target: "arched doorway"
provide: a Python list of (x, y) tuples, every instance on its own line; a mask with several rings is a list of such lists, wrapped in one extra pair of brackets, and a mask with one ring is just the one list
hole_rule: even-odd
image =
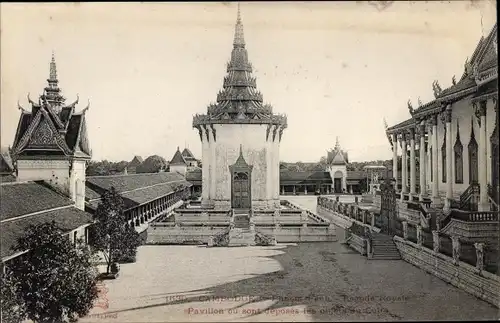
[(340, 171), (336, 171), (334, 174), (334, 192), (337, 193), (342, 193), (342, 187), (343, 173)]

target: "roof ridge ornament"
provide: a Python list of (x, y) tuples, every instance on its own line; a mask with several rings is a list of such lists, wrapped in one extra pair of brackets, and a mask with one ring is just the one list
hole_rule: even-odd
[(456, 80), (455, 75), (453, 75), (452, 80), (452, 84), (455, 85), (456, 85)]
[(439, 84), (438, 80), (436, 80), (432, 83), (433, 89), (433, 90), (435, 98), (436, 98), (442, 93), (442, 89)]
[(411, 99), (409, 99), (407, 103), (408, 109), (410, 114), (413, 115), (414, 110), (411, 103)]

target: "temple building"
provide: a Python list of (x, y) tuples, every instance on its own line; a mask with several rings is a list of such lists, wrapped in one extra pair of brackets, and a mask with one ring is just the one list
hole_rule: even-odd
[(2, 265), (21, 257), (26, 251), (15, 252), (12, 248), (30, 225), (54, 220), (74, 244), (80, 239), (87, 243), (88, 228), (93, 222), (91, 214), (84, 211), (85, 200), (85, 173), (86, 163), (91, 157), (86, 127), (86, 113), (88, 107), (79, 112), (75, 111), (78, 100), (67, 105), (58, 85), (56, 65), (54, 56), (51, 57), (48, 85), (35, 103), (28, 95), (28, 100), (31, 105), (30, 112), (19, 105), (21, 113), (12, 149), (13, 166), (16, 172), (16, 182), (2, 182), (0, 186), (1, 201), (0, 206), (0, 232)]
[(341, 149), (339, 141), (337, 136), (336, 144), (334, 149), (328, 152), (327, 157), (328, 170), (333, 183), (332, 188), (333, 192), (337, 193), (341, 193), (352, 192), (352, 187), (348, 191), (347, 172), (347, 165), (349, 161), (347, 152)]
[[(85, 243), (92, 243), (90, 232), (94, 222), (92, 214), (96, 209), (104, 192), (113, 186), (124, 200), (127, 225), (134, 227), (140, 233), (145, 232), (150, 222), (180, 206), (189, 195), (191, 185), (182, 175), (166, 173), (118, 175), (86, 177), (86, 166), (92, 156), (86, 126), (86, 114), (89, 106), (77, 113), (76, 106), (79, 100), (67, 105), (58, 85), (56, 63), (53, 55), (50, 65), (48, 84), (36, 103), (28, 96), (28, 100), (31, 105), (30, 112), (20, 106), (21, 114), (14, 140), (11, 159), (7, 151), (3, 151), (0, 160), (1, 171), (0, 194), (0, 252), (3, 266), (19, 258), (27, 251), (15, 252), (12, 248), (30, 225), (53, 221), (61, 227), (72, 243), (76, 243), (80, 239)], [(140, 160), (136, 156), (135, 160), (140, 164)]]
[[(477, 46), (465, 63), (463, 72), (458, 82), (453, 75), (451, 86), (443, 90), (438, 81), (434, 81), (433, 88), (435, 99), (424, 104), (420, 103), (415, 109), (408, 101), (408, 107), (411, 118), (386, 129), (393, 151), (393, 177), (398, 180), (401, 196), (407, 199), (421, 199), (430, 198), (434, 206), (443, 207), (447, 209), (457, 207), (470, 209), (470, 211), (487, 211), (498, 208), (498, 188), (499, 184), (498, 173), (499, 168), (497, 78), (497, 24), (486, 38), (482, 37)], [(398, 174), (398, 157), (400, 148), (402, 157), (401, 174)]]
[(198, 130), (202, 144), (202, 204), (218, 208), (257, 209), (276, 209), (280, 208), (279, 195), (279, 151), (282, 134), (287, 125), (286, 116), (274, 114), (271, 105), (264, 103), (262, 94), (257, 90), (256, 80), (252, 75), (253, 68), (248, 59), (239, 7), (238, 12), (231, 57), (227, 65), (227, 74), (223, 81), (223, 88), (217, 95), (216, 103), (209, 104), (206, 114), (196, 115), (193, 119), (193, 127)]

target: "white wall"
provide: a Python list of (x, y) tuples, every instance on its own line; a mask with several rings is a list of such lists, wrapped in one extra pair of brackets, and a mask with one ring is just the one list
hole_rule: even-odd
[[(470, 98), (466, 98), (452, 105), (452, 121), (451, 125), (452, 147), (452, 155), (446, 158), (452, 158), (452, 173), (447, 175), (447, 180), (452, 180), (454, 194), (460, 194), (469, 187), (469, 164), (468, 147), (471, 136), (471, 119), (474, 130), (475, 139), (479, 147), (480, 141), (480, 129), (477, 118), (474, 113), (474, 108), (470, 102)], [(489, 183), (491, 180), (491, 149), (490, 138), (494, 130), (496, 116), (493, 101), (488, 99), (487, 106), (487, 178)], [(455, 146), (457, 131), (457, 119), (459, 124), (460, 140), (463, 146), (463, 184), (459, 184), (455, 183), (455, 159), (453, 147)], [(443, 144), (444, 136), (444, 125), (439, 119), (438, 128), (438, 145), (437, 149), (432, 149), (438, 153), (438, 176), (439, 190), (443, 195), (446, 190), (446, 182), (442, 182), (442, 171), (446, 166), (442, 162), (441, 148)], [(428, 166), (427, 171), (430, 177), (430, 169)]]
[(266, 141), (266, 135), (267, 125), (251, 124), (218, 124), (214, 126), (216, 133), (216, 141), (214, 142), (210, 131), (210, 142), (206, 143), (206, 134), (203, 132), (202, 173), (202, 198), (212, 200), (218, 205), (229, 207), (231, 202), (231, 177), (229, 166), (234, 164), (239, 156), (240, 146), (242, 146), (243, 156), (248, 164), (253, 166), (251, 177), (251, 191), (253, 207), (268, 207), (279, 202), (279, 144), (279, 134), (276, 135), (276, 140), (272, 143), (272, 130), (269, 135), (271, 142)]
[(177, 173), (183, 174), (181, 175), (185, 176), (187, 168), (187, 166), (185, 165), (170, 165), (170, 172), (174, 173), (178, 172)]

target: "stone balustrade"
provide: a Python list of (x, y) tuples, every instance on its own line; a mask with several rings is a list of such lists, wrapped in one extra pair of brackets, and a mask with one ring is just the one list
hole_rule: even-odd
[(426, 248), (418, 244), (397, 236), (394, 237), (394, 241), (403, 259), (404, 260), (475, 296), (482, 299), (499, 308), (500, 300), (500, 277), (496, 275), (483, 270), (484, 264), (484, 245), (480, 243), (475, 244), (477, 261), (475, 266), (460, 261), (460, 241), (456, 237), (452, 239), (453, 249), (452, 257), (450, 257), (438, 252), (440, 243), (438, 233), (434, 230), (433, 235), (436, 239), (433, 249)]
[(318, 206), (332, 212), (339, 214), (348, 218), (354, 221), (360, 222), (361, 224), (370, 226), (374, 228), (375, 226), (375, 219), (376, 215), (375, 212), (368, 210), (363, 208), (357, 204), (347, 203), (339, 202), (341, 201), (330, 199), (332, 198), (318, 196), (317, 201)]

